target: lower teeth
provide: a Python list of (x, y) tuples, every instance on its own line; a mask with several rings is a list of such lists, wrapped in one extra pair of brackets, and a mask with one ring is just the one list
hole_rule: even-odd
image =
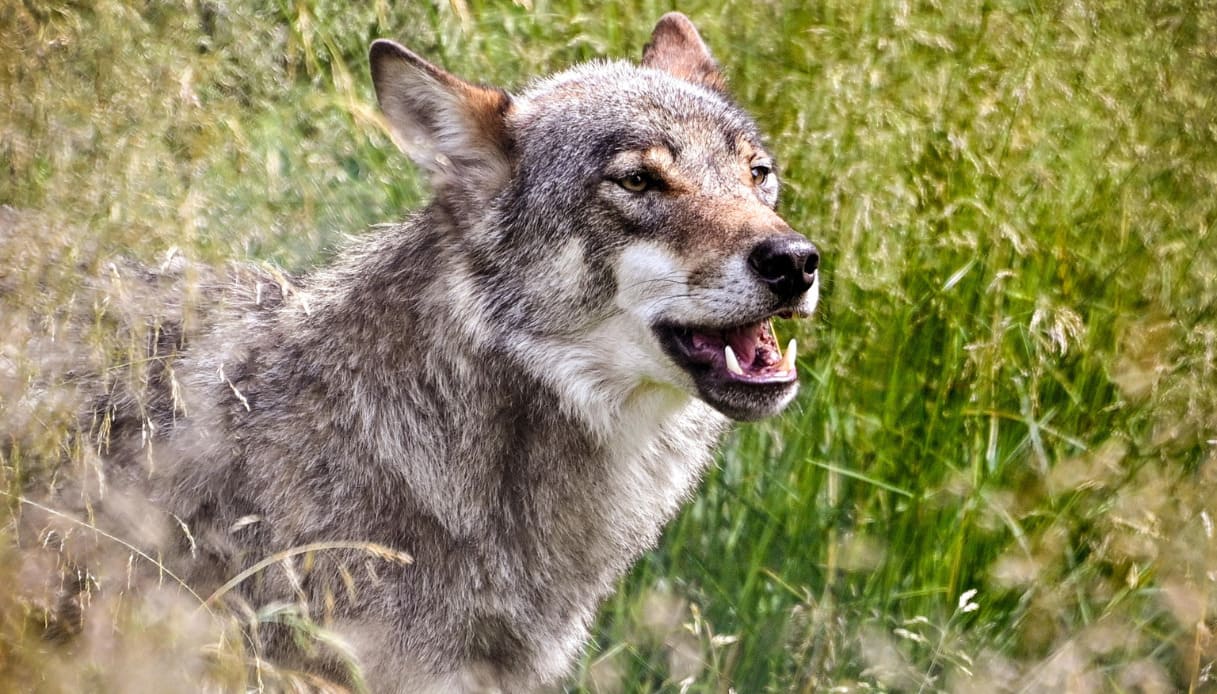
[(740, 376), (745, 375), (733, 350), (730, 345), (726, 345), (724, 349), (724, 353), (727, 370), (732, 373)]

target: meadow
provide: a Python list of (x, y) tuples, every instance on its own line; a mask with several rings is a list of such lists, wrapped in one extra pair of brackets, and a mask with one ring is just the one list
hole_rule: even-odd
[[(365, 56), (370, 39), (389, 36), (468, 79), (510, 88), (584, 59), (638, 57), (656, 17), (674, 8), (691, 16), (727, 73), (730, 88), (767, 133), (785, 181), (780, 210), (823, 251), (823, 299), (816, 320), (778, 326), (779, 336), (799, 339), (803, 391), (783, 418), (737, 428), (699, 492), (601, 611), (595, 637), (569, 686), (574, 692), (1217, 692), (1217, 32), (1217, 5), (1206, 0), (868, 0), (578, 3), (570, 0), (416, 2), (0, 0), (0, 203), (31, 219), (0, 246), (0, 483), (6, 494), (0, 580), (21, 588), (29, 573), (12, 541), (29, 487), (80, 463), (70, 443), (70, 404), (36, 397), (50, 371), (56, 312), (117, 254), (155, 264), (171, 252), (208, 263), (247, 258), (302, 272), (325, 262), (345, 236), (403, 216), (426, 200), (425, 181), (388, 140), (375, 107)], [(60, 648), (34, 634), (29, 603), (16, 588), (0, 600), (0, 689), (19, 691), (239, 691), (267, 685), (234, 634), (274, 615), (239, 615), (216, 642), (130, 598), (106, 629)], [(95, 362), (113, 361), (115, 338), (99, 328), (83, 348)], [(188, 683), (163, 679), (187, 658), (208, 662)]]

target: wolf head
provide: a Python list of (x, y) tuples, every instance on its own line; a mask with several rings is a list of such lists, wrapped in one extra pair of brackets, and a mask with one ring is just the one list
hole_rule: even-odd
[(391, 41), (378, 40), (371, 46), (371, 68), (378, 97), (394, 139), (431, 177), (437, 193), (432, 208), (452, 225), (452, 266), (439, 268), (462, 303), (470, 339), (515, 356), (530, 371), (554, 385), (573, 412), (610, 411), (642, 388), (693, 394), (730, 418), (753, 419), (778, 412), (797, 390), (793, 339), (784, 355), (770, 326), (772, 317), (810, 316), (818, 300), (818, 251), (774, 212), (779, 186), (777, 168), (751, 119), (729, 98), (722, 73), (689, 19), (675, 12), (660, 19), (638, 65), (615, 61), (586, 64), (537, 82), (517, 95), (463, 81)]

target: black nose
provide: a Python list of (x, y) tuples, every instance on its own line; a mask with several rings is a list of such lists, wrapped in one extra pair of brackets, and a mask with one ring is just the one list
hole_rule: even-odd
[(749, 255), (749, 264), (763, 282), (767, 284), (778, 297), (784, 300), (790, 300), (806, 292), (814, 283), (819, 261), (819, 255), (816, 246), (798, 234), (786, 234), (767, 238), (756, 245)]

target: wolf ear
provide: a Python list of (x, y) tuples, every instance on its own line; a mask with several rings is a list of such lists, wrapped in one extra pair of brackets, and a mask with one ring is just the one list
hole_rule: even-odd
[(430, 173), (437, 184), (456, 184), (479, 197), (490, 197), (510, 176), (510, 139), (506, 118), (512, 107), (512, 99), (505, 91), (472, 84), (432, 64), (393, 41), (381, 39), (373, 42), (369, 54), (373, 81), (380, 106), (386, 117), (396, 144), (420, 166)]
[(661, 17), (653, 31), (651, 38), (644, 48), (642, 66), (663, 70), (683, 80), (704, 86), (719, 93), (726, 93), (726, 81), (719, 68), (692, 22), (683, 13), (671, 12)]

